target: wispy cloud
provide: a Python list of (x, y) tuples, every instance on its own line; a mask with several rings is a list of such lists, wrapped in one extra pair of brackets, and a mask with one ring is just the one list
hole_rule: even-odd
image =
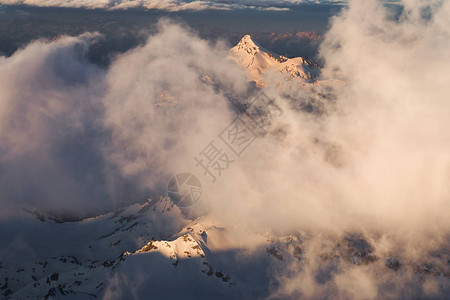
[(119, 9), (127, 9), (134, 8), (163, 10), (168, 11), (179, 11), (188, 10), (192, 11), (207, 10), (221, 10), (244, 9), (249, 9), (273, 11), (282, 11), (289, 10), (290, 6), (305, 3), (339, 3), (340, 1), (282, 0), (271, 0), (253, 1), (239, 0), (219, 1), (197, 0), (192, 1), (176, 0), (0, 0), (0, 4), (11, 5), (26, 5), (44, 7), (63, 7), (112, 10)]

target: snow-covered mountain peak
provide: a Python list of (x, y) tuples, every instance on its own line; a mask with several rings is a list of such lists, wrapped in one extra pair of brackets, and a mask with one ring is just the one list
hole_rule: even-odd
[(234, 49), (240, 52), (246, 53), (250, 55), (254, 55), (262, 50), (259, 44), (255, 43), (252, 39), (250, 35), (245, 35), (240, 41), (233, 49)]
[(229, 58), (245, 68), (250, 81), (254, 81), (258, 87), (262, 87), (267, 85), (266, 74), (281, 74), (280, 83), (286, 79), (290, 81), (297, 79), (303, 81), (312, 82), (318, 77), (320, 70), (302, 57), (289, 58), (276, 54), (264, 48), (254, 41), (252, 39), (250, 35), (245, 35), (236, 46), (231, 49)]

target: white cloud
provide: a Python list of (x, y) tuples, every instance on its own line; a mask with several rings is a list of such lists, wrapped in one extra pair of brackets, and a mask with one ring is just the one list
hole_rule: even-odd
[(134, 8), (153, 9), (169, 11), (178, 11), (189, 10), (193, 11), (206, 10), (220, 10), (243, 9), (250, 9), (274, 11), (284, 11), (289, 10), (291, 5), (297, 5), (303, 3), (333, 3), (342, 1), (321, 1), (299, 0), (264, 0), (260, 1), (256, 0), (251, 1), (241, 0), (224, 1), (204, 0), (185, 1), (183, 0), (0, 0), (0, 4), (11, 5), (26, 5), (44, 7), (68, 7), (77, 8), (100, 9), (108, 9), (112, 10), (119, 9), (127, 9)]
[(192, 161), (192, 156), (197, 150), (198, 145), (205, 143), (207, 138), (220, 130), (230, 114), (226, 98), (200, 79), (206, 75), (215, 79), (215, 83), (234, 93), (241, 93), (246, 91), (246, 82), (243, 70), (226, 60), (228, 49), (222, 44), (212, 46), (180, 27), (163, 22), (160, 26), (160, 33), (150, 38), (146, 45), (123, 55), (114, 62), (107, 77), (110, 88), (104, 99), (105, 107), (105, 124), (112, 129), (115, 137), (111, 158), (128, 174), (140, 174), (142, 179), (154, 189), (155, 185), (165, 186), (167, 177), (177, 171), (183, 163)]
[(245, 73), (226, 59), (228, 49), (222, 43), (212, 46), (179, 26), (169, 25), (163, 22), (160, 26), (161, 33), (151, 37), (147, 43), (118, 57), (107, 70), (100, 69), (86, 60), (87, 48), (97, 39), (97, 34), (85, 34), (78, 37), (62, 37), (52, 42), (42, 40), (36, 41), (9, 57), (0, 57), (0, 113), (2, 130), (0, 134), (0, 177), (4, 183), (1, 201), (5, 206), (29, 204), (59, 212), (89, 213), (110, 208), (124, 201), (140, 201), (150, 194), (144, 192), (151, 188), (155, 193), (164, 194), (167, 178), (194, 152), (192, 148), (204, 142), (208, 132), (218, 131), (221, 123), (209, 123), (213, 120), (226, 122), (228, 107), (226, 98), (200, 79), (206, 74), (215, 79), (216, 83), (231, 92), (241, 93), (246, 91)]
[(208, 9), (219, 10), (225, 10), (248, 7), (246, 5), (231, 3), (199, 0), (193, 1), (169, 0), (1, 0), (0, 4), (13, 5), (25, 5), (45, 7), (69, 7), (95, 9), (126, 9), (135, 8), (154, 9), (170, 11), (193, 10), (204, 10)]

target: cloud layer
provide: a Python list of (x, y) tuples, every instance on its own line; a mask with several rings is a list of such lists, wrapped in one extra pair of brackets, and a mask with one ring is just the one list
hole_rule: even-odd
[[(11, 5), (26, 5), (44, 7), (70, 7), (74, 8), (103, 9), (127, 9), (134, 8), (153, 9), (169, 11), (179, 11), (188, 10), (192, 11), (207, 10), (220, 10), (243, 9), (251, 9), (277, 11), (289, 10), (289, 6), (304, 3), (320, 3), (320, 1), (298, 0), (286, 0), (276, 1), (278, 0), (248, 1), (237, 0), (233, 1), (213, 1), (197, 0), (193, 1), (173, 0), (67, 0), (1, 0), (0, 4)], [(328, 2), (341, 2), (339, 1), (325, 1)]]
[(191, 161), (192, 147), (196, 146), (208, 136), (205, 132), (219, 131), (221, 124), (212, 122), (223, 119), (224, 125), (230, 113), (226, 98), (216, 92), (209, 82), (202, 79), (207, 75), (228, 92), (245, 93), (247, 86), (244, 71), (227, 60), (227, 47), (223, 44), (212, 45), (178, 26), (163, 22), (159, 25), (161, 33), (151, 37), (146, 44), (118, 57), (107, 70), (98, 68), (86, 59), (87, 48), (98, 39), (98, 34), (86, 34), (76, 37), (63, 37), (51, 42), (44, 40), (36, 41), (8, 58), (2, 57), (0, 61), (2, 131), (0, 135), (2, 192), (1, 202), (6, 206), (28, 204), (59, 213), (69, 211), (76, 214), (89, 214), (107, 210), (120, 204), (141, 201), (152, 195), (157, 196), (165, 193), (168, 176), (174, 174), (184, 161)]

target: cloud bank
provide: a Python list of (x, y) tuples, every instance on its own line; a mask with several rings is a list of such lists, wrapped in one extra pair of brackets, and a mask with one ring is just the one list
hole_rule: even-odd
[(57, 213), (70, 211), (76, 214), (90, 214), (108, 210), (117, 205), (144, 200), (151, 195), (157, 196), (165, 193), (168, 176), (173, 174), (192, 152), (191, 148), (209, 135), (204, 132), (218, 131), (221, 124), (213, 125), (212, 119), (226, 121), (230, 114), (227, 99), (203, 78), (207, 75), (229, 92), (246, 93), (247, 86), (244, 71), (227, 60), (228, 48), (222, 43), (212, 45), (178, 26), (163, 22), (159, 25), (161, 33), (151, 37), (146, 44), (118, 57), (107, 70), (101, 69), (87, 60), (86, 55), (89, 46), (100, 37), (96, 34), (86, 34), (76, 37), (63, 36), (55, 41), (39, 40), (18, 51), (8, 58), (2, 57), (0, 61), (2, 131), (0, 135), (2, 192), (1, 202), (6, 206), (30, 204)]
[[(111, 10), (120, 9), (129, 9), (133, 8), (152, 9), (170, 11), (182, 11), (186, 10), (190, 11), (213, 10), (251, 9), (274, 11), (290, 10), (289, 6), (304, 3), (321, 3), (324, 1), (294, 0), (285, 0), (279, 1), (275, 0), (265, 1), (245, 1), (240, 0), (232, 1), (213, 1), (197, 0), (193, 1), (173, 0), (67, 0), (1, 0), (0, 4), (11, 5), (24, 5), (44, 7), (65, 7), (76, 8), (99, 9), (107, 9)], [(341, 2), (339, 1), (326, 1), (326, 3), (331, 2)]]

